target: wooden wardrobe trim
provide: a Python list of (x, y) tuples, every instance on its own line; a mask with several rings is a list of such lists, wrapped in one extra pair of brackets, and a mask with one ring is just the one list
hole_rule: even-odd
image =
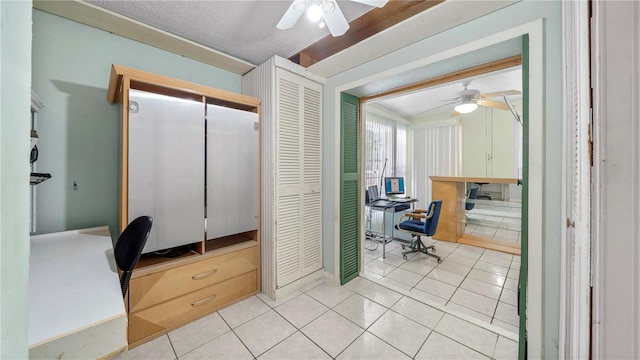
[(112, 104), (116, 103), (121, 97), (119, 92), (124, 91), (120, 85), (124, 78), (128, 78), (132, 82), (139, 82), (158, 89), (164, 88), (170, 90), (171, 96), (178, 96), (181, 92), (184, 98), (193, 98), (194, 96), (204, 96), (222, 101), (228, 105), (235, 104), (239, 105), (246, 109), (247, 106), (256, 108), (260, 105), (261, 100), (256, 98), (228, 91), (173, 78), (140, 70), (127, 67), (122, 65), (112, 64), (107, 96), (107, 100)]

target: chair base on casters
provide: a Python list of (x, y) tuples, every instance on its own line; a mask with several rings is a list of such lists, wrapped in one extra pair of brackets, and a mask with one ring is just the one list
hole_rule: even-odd
[[(403, 259), (407, 261), (407, 254), (411, 253), (420, 252), (433, 257), (436, 258), (438, 263), (442, 263), (441, 257), (435, 254), (436, 250), (434, 245), (428, 246), (424, 245), (419, 236), (417, 236), (417, 239), (408, 247), (412, 250), (403, 252)], [(402, 249), (405, 249), (407, 247), (404, 245), (402, 245)], [(427, 252), (430, 248), (433, 252)]]

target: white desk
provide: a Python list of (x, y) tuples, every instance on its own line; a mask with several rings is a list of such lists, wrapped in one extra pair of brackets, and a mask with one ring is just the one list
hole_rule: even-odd
[(108, 226), (95, 228), (32, 236), (31, 242), (29, 285), (28, 329), (29, 359), (47, 358), (75, 358), (90, 359), (105, 358), (125, 350), (127, 346), (127, 318), (123, 300)]
[[(383, 240), (378, 240), (378, 236), (375, 236), (373, 232), (372, 233), (371, 239), (377, 240), (382, 242), (383, 248), (383, 259), (386, 258), (386, 243), (387, 243), (395, 239), (394, 234), (394, 221), (392, 221), (391, 228), (391, 235), (387, 238), (387, 232), (386, 228), (387, 222), (386, 216), (388, 211), (391, 210), (392, 214), (396, 214), (396, 207), (405, 204), (411, 204), (411, 210), (414, 210), (414, 205), (418, 200), (414, 198), (401, 198), (400, 200), (392, 198), (387, 199), (382, 199), (386, 204), (382, 206), (375, 202), (369, 204), (365, 204), (371, 209), (383, 212), (383, 231), (380, 237)], [(394, 220), (394, 216), (392, 216), (392, 220)]]

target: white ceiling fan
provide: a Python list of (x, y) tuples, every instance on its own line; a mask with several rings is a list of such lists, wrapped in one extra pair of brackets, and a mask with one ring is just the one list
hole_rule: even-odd
[[(349, 24), (343, 14), (336, 0), (294, 0), (277, 25), (278, 29), (284, 30), (292, 28), (296, 23), (302, 14), (306, 10), (311, 18), (317, 21), (322, 19), (334, 37), (343, 35), (349, 28)], [(388, 0), (350, 0), (367, 5), (381, 8), (386, 4)]]
[(464, 90), (458, 92), (453, 99), (446, 100), (448, 103), (439, 107), (456, 104), (451, 116), (456, 116), (462, 113), (469, 113), (474, 111), (480, 106), (490, 107), (508, 111), (509, 107), (504, 103), (491, 100), (489, 99), (502, 96), (517, 95), (522, 93), (517, 90), (508, 90), (496, 92), (481, 94), (479, 90), (473, 89), (468, 89), (469, 82), (463, 82)]

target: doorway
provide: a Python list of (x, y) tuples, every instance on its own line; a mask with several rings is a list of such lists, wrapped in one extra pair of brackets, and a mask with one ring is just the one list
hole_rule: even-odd
[[(521, 56), (517, 55), (455, 72), (422, 82), (423, 88), (415, 84), (392, 90), (390, 95), (383, 93), (361, 99), (362, 109), (362, 148), (364, 164), (363, 178), (366, 189), (380, 189), (380, 196), (395, 199), (394, 195), (386, 194), (383, 179), (398, 178), (403, 180), (402, 195), (418, 200), (410, 206), (403, 202), (384, 211), (365, 202), (364, 221), (365, 234), (362, 260), (366, 275), (405, 290), (419, 298), (441, 305), (447, 309), (499, 327), (514, 334), (518, 333), (519, 322), (517, 304), (520, 258), (522, 187), (515, 183), (522, 175), (522, 138), (521, 115), (511, 113), (506, 101), (522, 113), (522, 75)], [(424, 209), (434, 199), (429, 175), (475, 178), (512, 178), (513, 184), (487, 184), (468, 182), (466, 188), (481, 186), (483, 198), (475, 197), (466, 201), (467, 212), (463, 218), (465, 237), (474, 240), (473, 245), (461, 245), (462, 239), (452, 243), (436, 235), (423, 241), (427, 245), (435, 245), (443, 264), (420, 253), (406, 253), (405, 246), (411, 242), (411, 235), (394, 229), (399, 219), (414, 208)], [(462, 96), (469, 93), (477, 94), (465, 101), (475, 101), (476, 109), (465, 114), (458, 113), (454, 108), (463, 102)], [(498, 242), (512, 252), (496, 251)], [(479, 246), (478, 239), (486, 239), (487, 246)], [(477, 164), (473, 156), (481, 158), (482, 164)]]
[[(466, 46), (450, 50), (421, 62), (420, 66), (431, 65), (438, 61), (448, 59), (496, 45), (501, 42), (516, 39), (521, 42), (523, 34), (528, 37), (529, 53), (528, 57), (529, 85), (529, 110), (525, 110), (529, 119), (530, 125), (528, 130), (525, 134), (525, 144), (530, 139), (542, 139), (543, 89), (543, 60), (542, 21), (538, 20), (469, 44)], [(529, 290), (530, 295), (526, 297), (526, 303), (528, 318), (526, 323), (529, 333), (529, 348), (541, 349), (542, 329), (541, 309), (542, 299), (542, 245), (540, 241), (528, 246), (528, 257), (531, 271), (527, 275), (527, 284), (522, 287)], [(528, 154), (524, 156), (532, 166), (528, 175), (524, 175), (528, 181), (529, 190), (533, 193), (542, 193), (542, 154), (543, 144), (539, 141), (531, 141)], [(542, 198), (531, 198), (523, 208), (523, 215), (534, 214), (526, 222), (528, 226), (523, 230), (528, 238), (542, 239)], [(373, 79), (369, 78), (336, 87), (336, 97), (343, 91), (357, 94), (359, 88), (372, 83)], [(521, 351), (524, 351), (524, 337), (521, 332)], [(364, 238), (364, 231), (361, 231), (361, 238)], [(361, 272), (365, 265), (361, 263)], [(362, 198), (360, 204), (365, 203)], [(362, 187), (362, 181), (358, 187)]]

